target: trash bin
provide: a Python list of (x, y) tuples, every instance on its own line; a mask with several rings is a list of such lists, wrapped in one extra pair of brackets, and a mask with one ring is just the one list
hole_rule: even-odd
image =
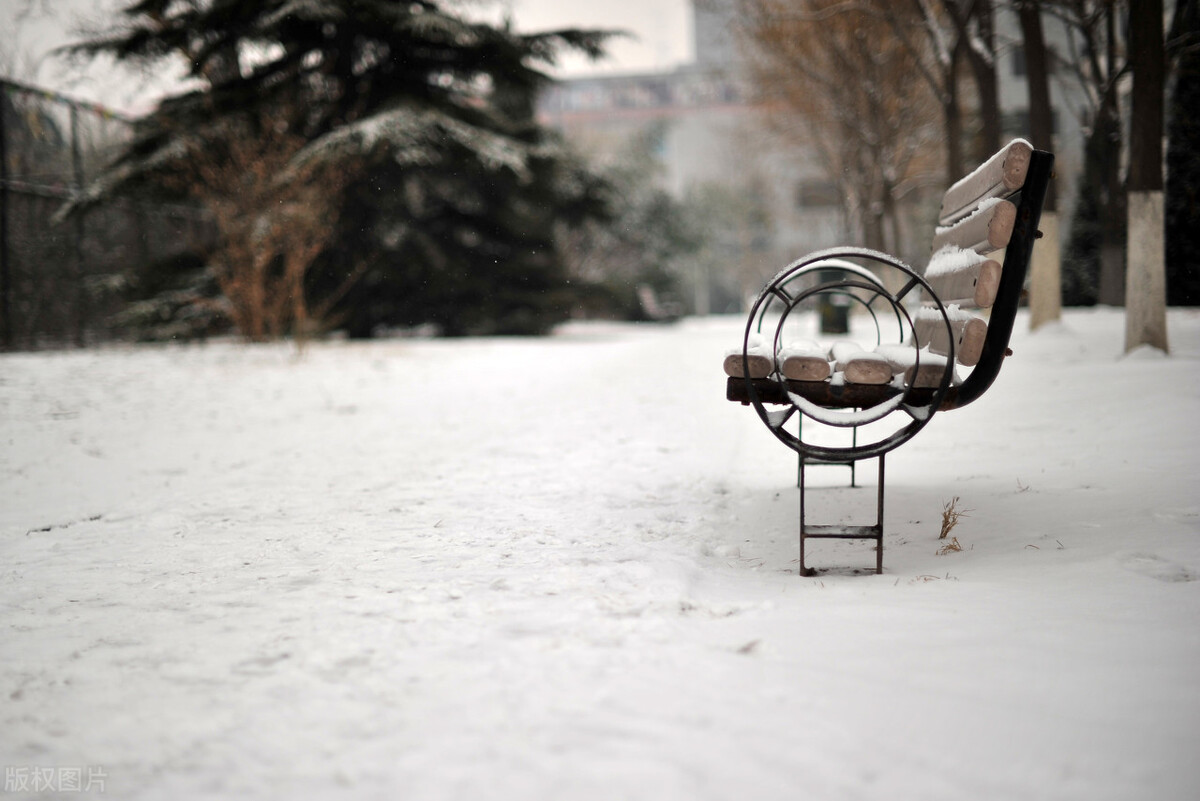
[[(849, 334), (849, 323), (851, 299), (845, 291), (832, 290), (820, 293), (818, 297), (818, 308), (820, 319), (820, 331), (824, 334)], [(843, 277), (838, 271), (822, 271), (819, 281), (823, 283), (838, 281)]]

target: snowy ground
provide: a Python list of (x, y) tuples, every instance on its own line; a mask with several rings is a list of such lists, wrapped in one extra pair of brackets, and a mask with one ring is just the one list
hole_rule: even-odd
[[(313, 345), (300, 359), (286, 346), (155, 347), (0, 357), (0, 757), (6, 797), (78, 796), (73, 780), (121, 799), (976, 799), (1194, 799), (1200, 797), (1200, 498), (1200, 314), (1171, 312), (1172, 357), (1142, 352), (1123, 359), (1120, 312), (1071, 312), (1061, 325), (1031, 336), (1019, 318), (1013, 357), (988, 395), (968, 409), (942, 415), (888, 459), (886, 574), (797, 577), (795, 461), (748, 409), (724, 401), (720, 357), (740, 333), (740, 318), (688, 321), (672, 327), (576, 325), (547, 340), (396, 341)], [(819, 518), (869, 518), (875, 483), (868, 464), (863, 489), (845, 489), (846, 470), (825, 467), (815, 499)], [(866, 544), (838, 542), (813, 550), (814, 564), (863, 568), (874, 563)], [(964, 550), (937, 556), (941, 505), (955, 495), (970, 513), (954, 531)]]

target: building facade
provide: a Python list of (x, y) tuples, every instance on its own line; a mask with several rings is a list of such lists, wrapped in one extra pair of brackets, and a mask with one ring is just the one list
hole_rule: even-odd
[[(759, 210), (752, 230), (729, 230), (691, 277), (694, 297), (688, 299), (695, 312), (737, 311), (728, 300), (714, 301), (717, 296), (750, 298), (762, 283), (784, 265), (811, 251), (849, 242), (839, 195), (801, 134), (792, 138), (797, 144), (783, 149), (778, 136), (769, 134), (739, 55), (734, 0), (693, 0), (694, 63), (666, 72), (574, 78), (558, 82), (545, 91), (539, 102), (540, 121), (562, 131), (569, 141), (602, 164), (619, 158), (633, 139), (648, 140), (661, 170), (656, 180), (677, 199), (707, 192), (728, 198), (729, 203)], [(1068, 220), (1081, 159), (1081, 94), (1064, 75), (1053, 75), (1051, 88), (1057, 128), (1055, 138), (1060, 212)], [(1010, 12), (996, 13), (1000, 101), (1005, 137), (1028, 136), (1027, 90), (1017, 20)], [(1046, 40), (1060, 61), (1068, 51), (1066, 27), (1047, 19)], [(900, 254), (916, 261), (919, 254)]]

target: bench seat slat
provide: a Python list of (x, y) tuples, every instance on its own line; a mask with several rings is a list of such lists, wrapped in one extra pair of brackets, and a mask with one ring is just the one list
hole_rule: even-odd
[(944, 195), (939, 220), (940, 225), (947, 226), (967, 215), (981, 202), (992, 197), (1004, 197), (1024, 186), (1033, 150), (1032, 145), (1026, 140), (1016, 139), (994, 155), (969, 175), (952, 185)]
[(803, 381), (822, 381), (829, 378), (832, 371), (830, 366), (828, 350), (811, 341), (789, 342), (777, 355), (780, 373), (787, 379)]
[(981, 254), (987, 254), (1006, 247), (1011, 239), (1016, 220), (1016, 207), (1012, 202), (1005, 200), (986, 201), (969, 216), (948, 227), (939, 227), (934, 236), (932, 251), (936, 252), (948, 246), (952, 246), (967, 250), (973, 250)]
[(780, 371), (785, 378), (800, 381), (823, 381), (829, 378), (832, 373), (829, 360), (816, 356), (791, 355), (781, 360)]
[[(833, 363), (817, 349), (792, 348), (781, 351), (778, 358), (779, 373), (789, 382), (828, 383), (837, 375), (835, 384), (882, 385), (891, 383), (897, 375), (903, 374), (906, 385), (921, 388), (931, 388), (939, 385), (945, 368), (945, 356), (927, 351), (921, 354), (919, 371), (916, 364), (916, 352), (911, 345), (881, 345), (872, 352), (865, 351), (854, 343), (843, 342), (833, 345)], [(749, 355), (751, 379), (765, 379), (773, 373), (769, 358), (760, 353)], [(730, 352), (725, 359), (724, 370), (729, 378), (744, 378), (741, 354)]]
[(836, 360), (838, 370), (842, 372), (847, 383), (856, 384), (886, 384), (893, 379), (893, 371), (887, 360), (878, 354), (867, 352), (855, 343), (849, 342), (838, 342), (832, 348), (832, 354)]
[[(939, 386), (944, 374), (947, 357), (926, 351), (919, 354), (911, 345), (881, 345), (875, 351), (887, 360), (894, 374), (904, 373), (905, 385), (920, 388), (933, 388)], [(958, 379), (957, 374), (952, 374), (951, 383), (957, 383)]]
[[(773, 361), (770, 357), (760, 354), (750, 353), (748, 357), (750, 377), (755, 379), (768, 377), (773, 371)], [(741, 353), (730, 353), (725, 356), (723, 364), (724, 371), (728, 377), (737, 378), (745, 378), (744, 371), (743, 357)]]
[(765, 378), (775, 371), (773, 347), (764, 337), (758, 334), (753, 334), (748, 337), (746, 344), (746, 363), (743, 362), (743, 353), (741, 347), (733, 347), (726, 351), (723, 363), (723, 369), (728, 377), (739, 378), (745, 378), (744, 369), (748, 365), (750, 378)]
[(893, 370), (886, 360), (873, 354), (864, 353), (847, 361), (844, 373), (846, 383), (858, 384), (887, 384), (893, 379)]
[(932, 353), (948, 356), (950, 352), (950, 337), (954, 336), (955, 360), (965, 366), (972, 366), (978, 363), (987, 334), (987, 322), (983, 319), (962, 311), (956, 306), (951, 305), (947, 309), (950, 331), (946, 327), (945, 322), (937, 309), (928, 307), (919, 310), (914, 321), (915, 334), (920, 347), (927, 347)]
[(939, 299), (945, 304), (953, 303), (962, 306), (972, 306), (980, 308), (990, 308), (995, 301), (1000, 281), (1002, 266), (998, 261), (979, 254), (974, 251), (947, 246), (937, 251), (931, 259), (924, 276)]
[[(780, 405), (789, 405), (788, 392), (793, 393), (821, 406), (833, 409), (856, 408), (868, 408), (883, 403), (903, 391), (891, 383), (879, 385), (861, 384), (836, 384), (829, 382), (779, 381), (769, 378), (751, 380), (760, 401), (765, 404)], [(751, 402), (746, 380), (739, 378), (727, 378), (727, 400), (747, 404)], [(928, 403), (934, 392), (932, 388), (910, 388), (906, 393), (906, 401), (919, 405)], [(956, 390), (952, 386), (946, 398), (951, 398)]]

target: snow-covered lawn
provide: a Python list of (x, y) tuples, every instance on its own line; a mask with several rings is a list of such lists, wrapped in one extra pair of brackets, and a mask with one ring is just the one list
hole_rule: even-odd
[[(686, 321), (674, 327), (572, 325), (550, 339), (318, 343), (298, 359), (289, 346), (146, 347), (0, 357), (0, 753), (7, 797), (36, 797), (35, 780), (69, 798), (73, 778), (120, 799), (954, 799), (1200, 799), (1200, 314), (1171, 312), (1172, 357), (1140, 352), (1123, 359), (1120, 311), (1069, 312), (1062, 324), (1032, 336), (1019, 318), (1014, 353), (991, 392), (970, 408), (942, 415), (888, 459), (885, 575), (797, 576), (795, 460), (749, 410), (725, 401), (721, 356), (740, 334), (741, 318)], [(817, 472), (816, 515), (830, 521), (871, 516), (875, 473), (869, 462), (852, 491), (844, 467)], [(815, 566), (869, 567), (874, 561), (866, 543), (822, 543), (812, 549)], [(937, 556), (941, 507), (955, 495), (969, 512), (954, 531), (963, 551)]]

